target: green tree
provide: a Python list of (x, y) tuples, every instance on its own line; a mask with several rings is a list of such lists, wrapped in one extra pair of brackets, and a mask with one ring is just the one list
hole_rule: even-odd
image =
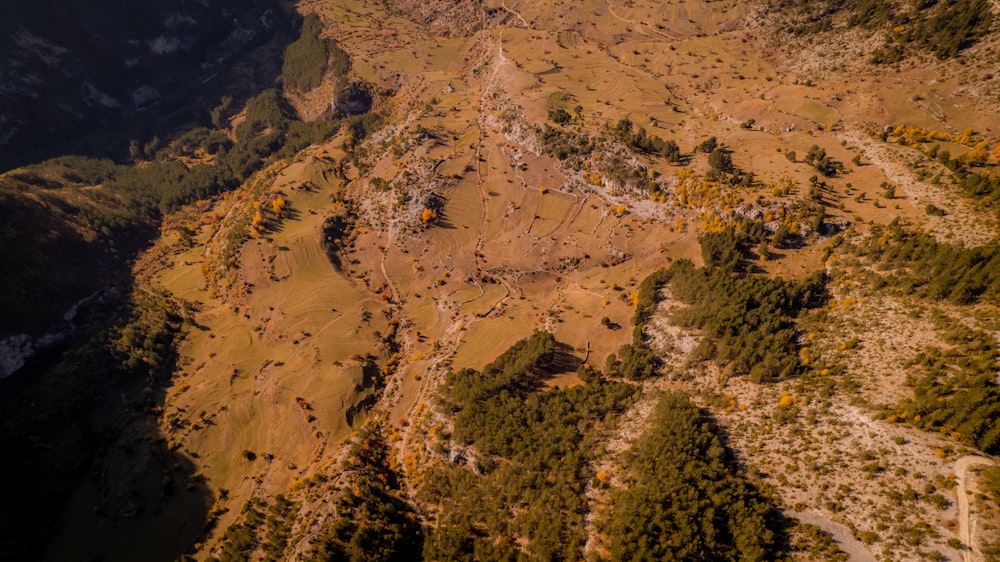
[(670, 393), (662, 397), (656, 408), (651, 427), (632, 448), (628, 457), (628, 485), (613, 492), (611, 513), (603, 525), (606, 534), (611, 537), (611, 556), (613, 560), (634, 561), (691, 560), (746, 561), (780, 560), (786, 557), (781, 551), (780, 523), (773, 506), (737, 472), (732, 457), (696, 406), (682, 394)]
[(708, 163), (712, 170), (717, 173), (729, 173), (733, 171), (733, 164), (731, 156), (724, 150), (720, 148), (714, 148), (709, 154), (708, 159)]
[(558, 124), (562, 125), (568, 123), (572, 120), (571, 114), (562, 108), (557, 108), (548, 112), (548, 118), (552, 121)]
[(282, 77), (286, 85), (298, 91), (306, 91), (314, 88), (319, 85), (327, 68), (331, 50), (329, 42), (321, 38), (322, 22), (316, 14), (309, 14), (304, 18), (300, 37), (285, 48), (282, 70)]

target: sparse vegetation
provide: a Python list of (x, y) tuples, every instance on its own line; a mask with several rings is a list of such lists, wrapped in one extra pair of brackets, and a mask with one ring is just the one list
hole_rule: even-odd
[(931, 235), (905, 228), (897, 219), (886, 226), (873, 228), (872, 236), (867, 238), (854, 250), (879, 266), (885, 274), (873, 273), (876, 277), (875, 283), (880, 286), (886, 286), (891, 290), (918, 294), (931, 299), (946, 299), (959, 304), (970, 304), (981, 301), (996, 303), (1000, 302), (1000, 293), (997, 293), (1000, 256), (996, 244), (991, 244), (976, 248), (963, 248), (955, 245), (937, 242)]
[(950, 350), (929, 348), (915, 357), (910, 366), (922, 374), (908, 377), (908, 381), (914, 388), (914, 398), (905, 401), (896, 409), (901, 417), (919, 427), (956, 436), (989, 454), (994, 454), (1000, 450), (1000, 392), (995, 376), (994, 367), (997, 357), (996, 345), (988, 334), (971, 330), (961, 326), (955, 326), (949, 335), (949, 343), (955, 347)]
[(392, 467), (391, 450), (380, 427), (369, 424), (353, 442), (348, 466), (352, 471), (352, 484), (337, 501), (336, 517), (326, 522), (320, 535), (309, 552), (308, 559), (320, 562), (340, 560), (361, 561), (382, 561), (403, 562), (417, 559), (423, 537), (416, 515), (407, 502), (398, 474)]

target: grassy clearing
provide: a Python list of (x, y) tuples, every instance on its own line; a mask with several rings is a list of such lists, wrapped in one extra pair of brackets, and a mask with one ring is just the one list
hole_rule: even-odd
[[(256, 488), (247, 477), (259, 477), (265, 489), (281, 491), (300, 475), (300, 469), (336, 452), (334, 445), (362, 418), (355, 408), (372, 390), (355, 357), (360, 353), (381, 354), (376, 335), (389, 333), (382, 300), (334, 268), (320, 245), (319, 234), (327, 213), (335, 207), (330, 197), (336, 183), (323, 178), (325, 170), (316, 160), (287, 167), (276, 179), (275, 188), (283, 192), (288, 216), (268, 234), (271, 238), (249, 241), (240, 254), (240, 280), (249, 285), (245, 296), (225, 303), (207, 296), (197, 279), (202, 248), (198, 246), (177, 257), (183, 265), (163, 272), (158, 281), (183, 299), (201, 302), (196, 327), (181, 350), (183, 370), (164, 413), (167, 434), (209, 465), (206, 475), (213, 487), (230, 490), (232, 501), (243, 502)], [(226, 514), (220, 522), (227, 523), (237, 514)], [(248, 450), (257, 460), (247, 460)]]
[(534, 222), (532, 223), (531, 234), (541, 237), (553, 235), (565, 222), (567, 218), (575, 208), (578, 199), (567, 194), (549, 191), (542, 195)]
[(517, 341), (530, 335), (538, 324), (530, 321), (522, 307), (512, 310), (510, 315), (495, 319), (487, 323), (482, 322), (474, 324), (467, 329), (452, 362), (452, 368), (456, 370), (466, 368), (480, 369)]

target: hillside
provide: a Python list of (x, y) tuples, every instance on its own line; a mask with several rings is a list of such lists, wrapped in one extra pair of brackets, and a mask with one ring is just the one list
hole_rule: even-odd
[(285, 43), (302, 21), (288, 4), (271, 0), (235, 1), (113, 3), (92, 1), (74, 2), (43, 0), (36, 2), (3, 1), (4, 22), (0, 23), (0, 68), (2, 104), (0, 108), (0, 170), (71, 152), (113, 158), (127, 153), (130, 141), (145, 143), (185, 127), (225, 94), (243, 101), (257, 84), (275, 80), (280, 71), (258, 54), (263, 49)]
[[(977, 0), (944, 2), (564, 0), (553, 5), (503, 0), (315, 2), (240, 8), (270, 31), (232, 51), (234, 64), (162, 68), (164, 84), (184, 84), (219, 71), (228, 78), (179, 89), (186, 118), (149, 123), (146, 135), (109, 152), (77, 152), (35, 139), (9, 145), (18, 167), (0, 175), (0, 248), (9, 267), (0, 277), (0, 443), (18, 459), (0, 491), (0, 556), (23, 559), (400, 560), (514, 559), (617, 560), (994, 560), (1000, 557), (1000, 391), (997, 374), (1000, 292), (1000, 158), (996, 6)], [(198, 2), (198, 62), (228, 29), (229, 5)], [(82, 108), (73, 133), (85, 143), (96, 139)], [(125, 135), (142, 114), (108, 116)], [(42, 78), (76, 105), (85, 97)], [(25, 30), (41, 24), (30, 10), (19, 14)]]

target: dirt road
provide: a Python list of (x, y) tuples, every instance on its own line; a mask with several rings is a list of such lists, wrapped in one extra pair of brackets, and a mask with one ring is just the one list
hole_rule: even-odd
[(959, 530), (959, 540), (969, 548), (961, 550), (965, 562), (974, 562), (982, 559), (978, 552), (977, 546), (974, 542), (973, 531), (970, 514), (969, 495), (966, 483), (968, 469), (977, 465), (995, 465), (996, 461), (983, 457), (972, 455), (960, 458), (955, 464), (954, 472), (956, 477), (958, 506)]
[(850, 562), (876, 562), (876, 558), (861, 541), (856, 539), (848, 528), (832, 521), (820, 514), (812, 512), (800, 512), (792, 511), (787, 513), (803, 523), (815, 525), (831, 534), (838, 547), (849, 556)]

